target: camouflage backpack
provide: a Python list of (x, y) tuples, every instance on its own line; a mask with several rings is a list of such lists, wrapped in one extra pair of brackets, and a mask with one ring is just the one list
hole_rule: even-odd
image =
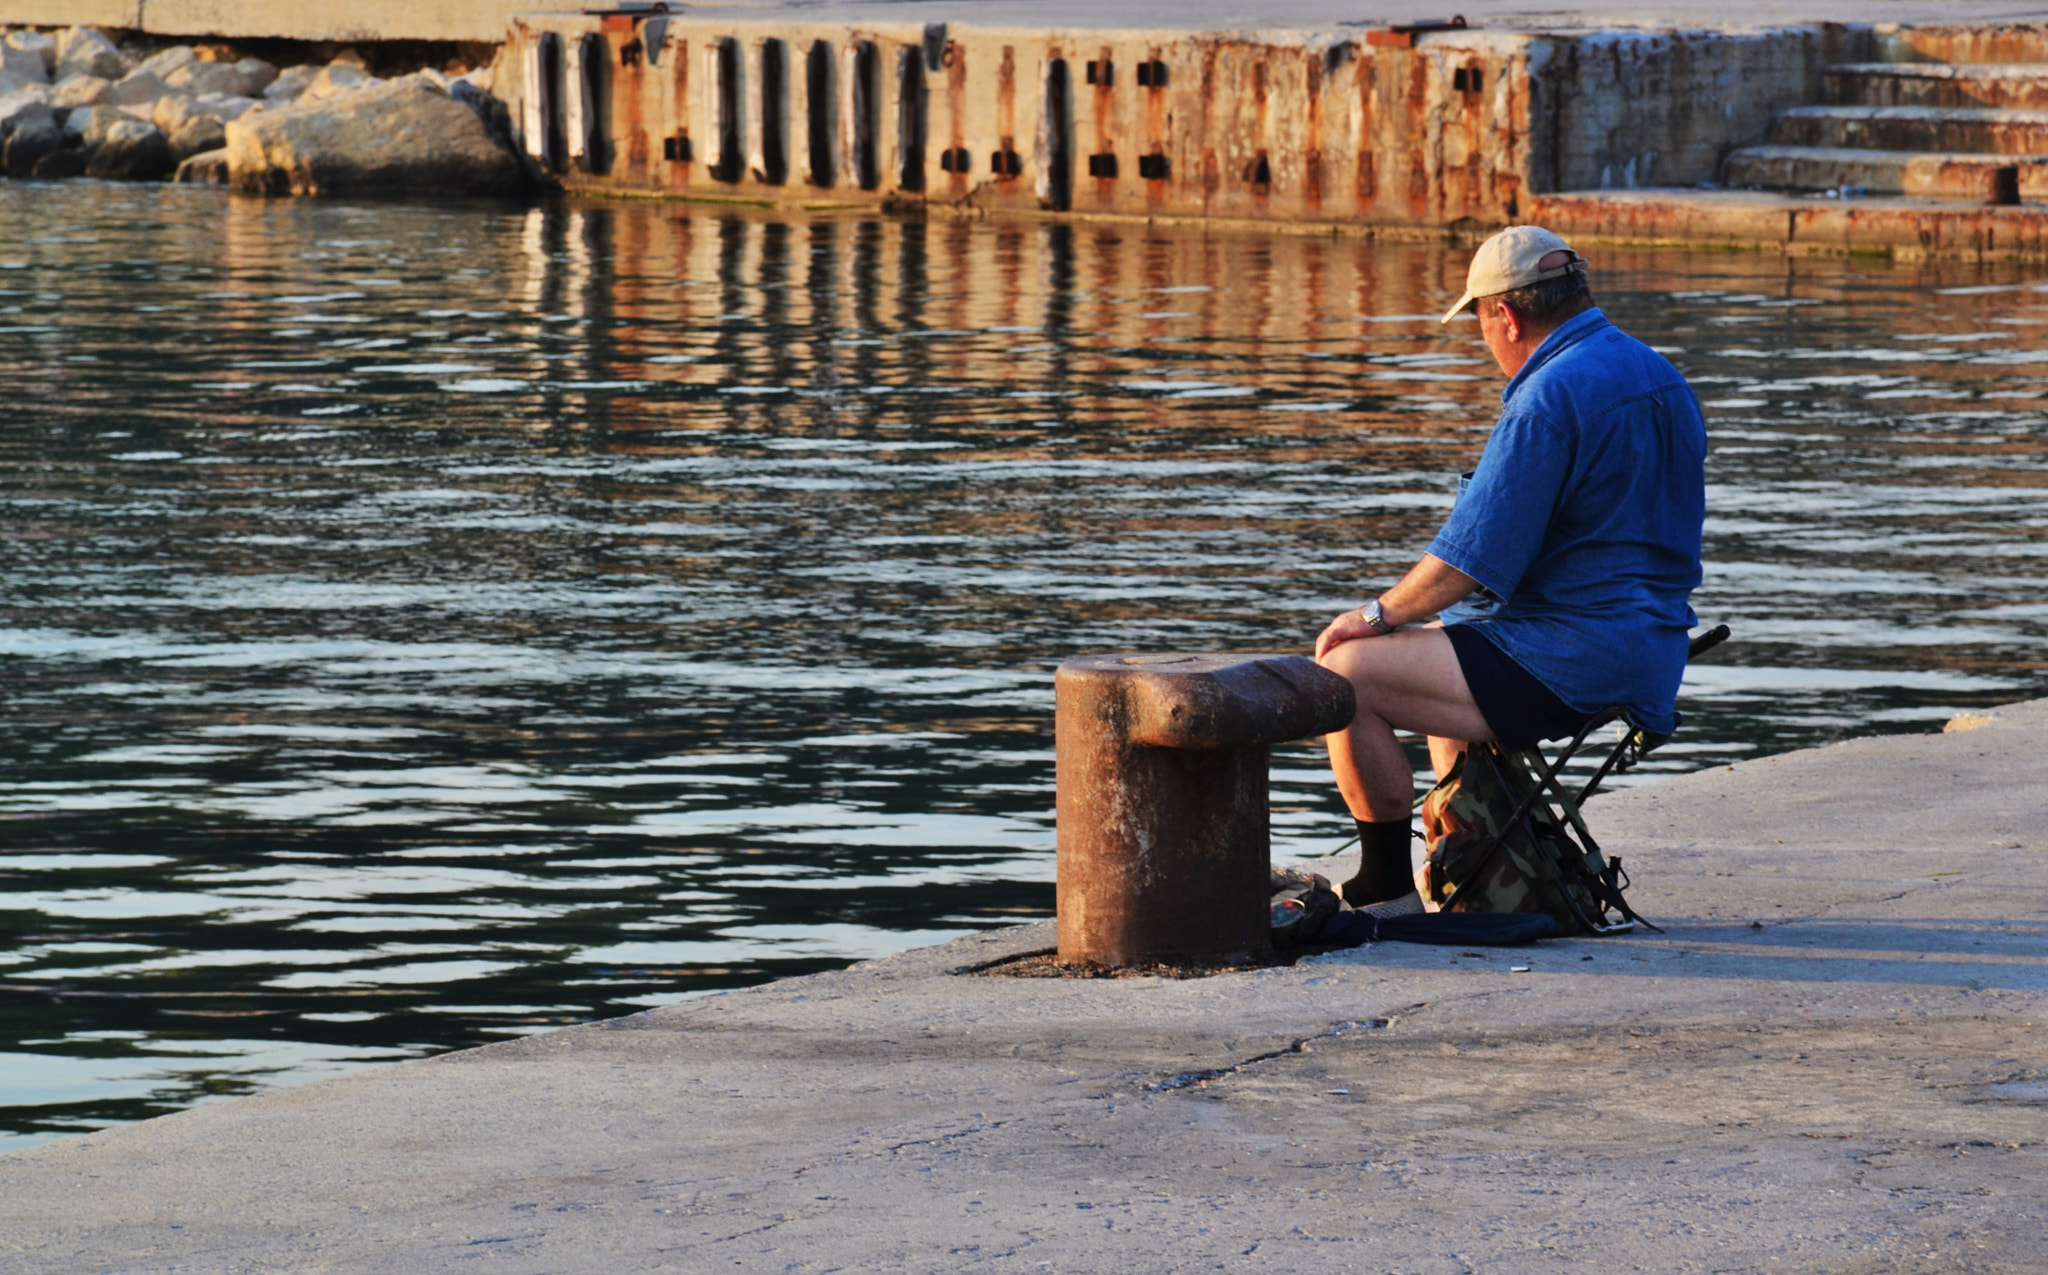
[(1572, 798), (1554, 779), (1547, 785), (1564, 817), (1544, 797), (1549, 769), (1533, 751), (1505, 750), (1494, 744), (1474, 744), (1423, 800), (1422, 814), (1427, 850), (1422, 892), (1429, 905), (1446, 912), (1523, 912), (1549, 915), (1562, 935), (1619, 933), (1642, 921), (1622, 896), (1629, 882), (1617, 858), (1606, 859), (1586, 827)]

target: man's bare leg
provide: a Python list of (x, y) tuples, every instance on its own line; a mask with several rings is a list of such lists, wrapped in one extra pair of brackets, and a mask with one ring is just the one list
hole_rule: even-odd
[(1467, 749), (1470, 741), (1431, 735), (1427, 740), (1432, 766), (1437, 778), (1441, 780)]
[(1334, 776), (1353, 817), (1370, 822), (1408, 821), (1413, 805), (1414, 771), (1394, 734), (1398, 730), (1429, 735), (1433, 762), (1442, 773), (1469, 741), (1490, 741), (1492, 733), (1471, 695), (1452, 644), (1441, 628), (1432, 627), (1345, 642), (1328, 651), (1321, 663), (1351, 681), (1357, 696), (1357, 712), (1349, 729), (1327, 736)]

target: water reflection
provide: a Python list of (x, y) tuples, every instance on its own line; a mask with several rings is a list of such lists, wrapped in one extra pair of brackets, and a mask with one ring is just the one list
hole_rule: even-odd
[[(0, 609), (5, 772), (0, 782), (0, 1122), (19, 1139), (134, 1118), (268, 1083), (520, 1033), (845, 961), (1050, 911), (1050, 667), (1078, 648), (1295, 646), (1422, 549), (1490, 424), (1498, 382), (1471, 325), (1436, 326), (1459, 263), (1438, 246), (1062, 224), (796, 219), (646, 205), (544, 207), (232, 202), (206, 191), (0, 185)], [(2044, 286), (2017, 272), (1602, 250), (1596, 282), (1611, 315), (1679, 361), (1703, 393), (1714, 438), (1705, 614), (1735, 623), (1742, 641), (1689, 680), (1687, 729), (1655, 769), (1686, 769), (1878, 729), (1925, 729), (1958, 708), (2042, 693)], [(1349, 834), (1313, 749), (1275, 756), (1281, 851), (1314, 853)]]

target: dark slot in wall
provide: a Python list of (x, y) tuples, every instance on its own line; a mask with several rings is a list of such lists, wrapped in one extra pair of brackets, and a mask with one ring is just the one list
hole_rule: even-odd
[(880, 158), (878, 152), (880, 125), (880, 53), (874, 42), (862, 41), (855, 48), (851, 109), (853, 113), (852, 165), (859, 188), (872, 192), (880, 186)]
[(565, 169), (566, 141), (564, 122), (564, 66), (563, 41), (556, 32), (545, 32), (539, 36), (537, 57), (539, 72), (536, 93), (541, 124), (540, 149), (541, 162), (549, 171), (559, 173)]
[(904, 48), (899, 53), (898, 79), (899, 91), (898, 114), (899, 154), (901, 158), (899, 185), (904, 191), (921, 192), (925, 189), (926, 151), (928, 120), (925, 61), (920, 48)]
[(787, 183), (789, 170), (788, 151), (788, 46), (782, 39), (769, 39), (762, 44), (760, 63), (762, 181), (766, 184), (779, 186)]
[(1056, 57), (1048, 62), (1045, 103), (1045, 120), (1048, 186), (1046, 200), (1050, 207), (1059, 211), (1068, 211), (1072, 205), (1073, 160), (1071, 78), (1068, 63)]
[(806, 81), (809, 181), (813, 186), (829, 188), (837, 183), (836, 132), (836, 80), (833, 48), (827, 41), (815, 41), (807, 54)]
[(742, 85), (742, 53), (737, 39), (727, 38), (719, 41), (717, 48), (717, 82), (715, 88), (718, 106), (717, 156), (711, 172), (716, 180), (727, 183), (738, 183), (744, 175), (745, 164), (741, 126), (744, 99)]
[(595, 32), (583, 35), (579, 45), (579, 70), (577, 90), (581, 94), (583, 166), (595, 176), (610, 172), (613, 158), (609, 132), (611, 104), (611, 45), (604, 36)]

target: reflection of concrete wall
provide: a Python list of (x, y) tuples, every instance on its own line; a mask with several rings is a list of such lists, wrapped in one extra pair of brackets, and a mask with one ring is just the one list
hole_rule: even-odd
[[(1869, 29), (1813, 26), (1750, 34), (1627, 32), (1556, 35), (1471, 30), (1423, 34), (1409, 48), (1375, 45), (1350, 32), (1205, 35), (1182, 32), (831, 24), (693, 16), (668, 20), (657, 62), (649, 64), (642, 20), (626, 15), (532, 14), (513, 22), (510, 53), (553, 30), (569, 45), (596, 31), (610, 50), (614, 85), (607, 123), (619, 161), (606, 173), (573, 164), (562, 176), (572, 188), (803, 204), (933, 201), (978, 208), (1423, 227), (1503, 225), (1525, 213), (1531, 195), (1559, 190), (1689, 185), (1712, 179), (1726, 151), (1763, 135), (1775, 110), (1817, 98), (1825, 64), (1872, 54)], [(774, 111), (762, 114), (763, 48), (780, 41), (788, 71)], [(528, 59), (508, 55), (496, 89), (523, 119)], [(816, 47), (832, 70), (830, 89), (814, 104), (806, 68)], [(787, 174), (763, 165), (770, 116), (780, 120)], [(814, 109), (820, 134), (834, 139), (817, 164), (809, 144)], [(858, 180), (865, 154), (878, 180), (868, 189)], [(872, 94), (859, 83), (861, 64), (873, 67)], [(728, 142), (745, 162), (718, 164)], [(725, 39), (742, 52), (721, 59)]]

